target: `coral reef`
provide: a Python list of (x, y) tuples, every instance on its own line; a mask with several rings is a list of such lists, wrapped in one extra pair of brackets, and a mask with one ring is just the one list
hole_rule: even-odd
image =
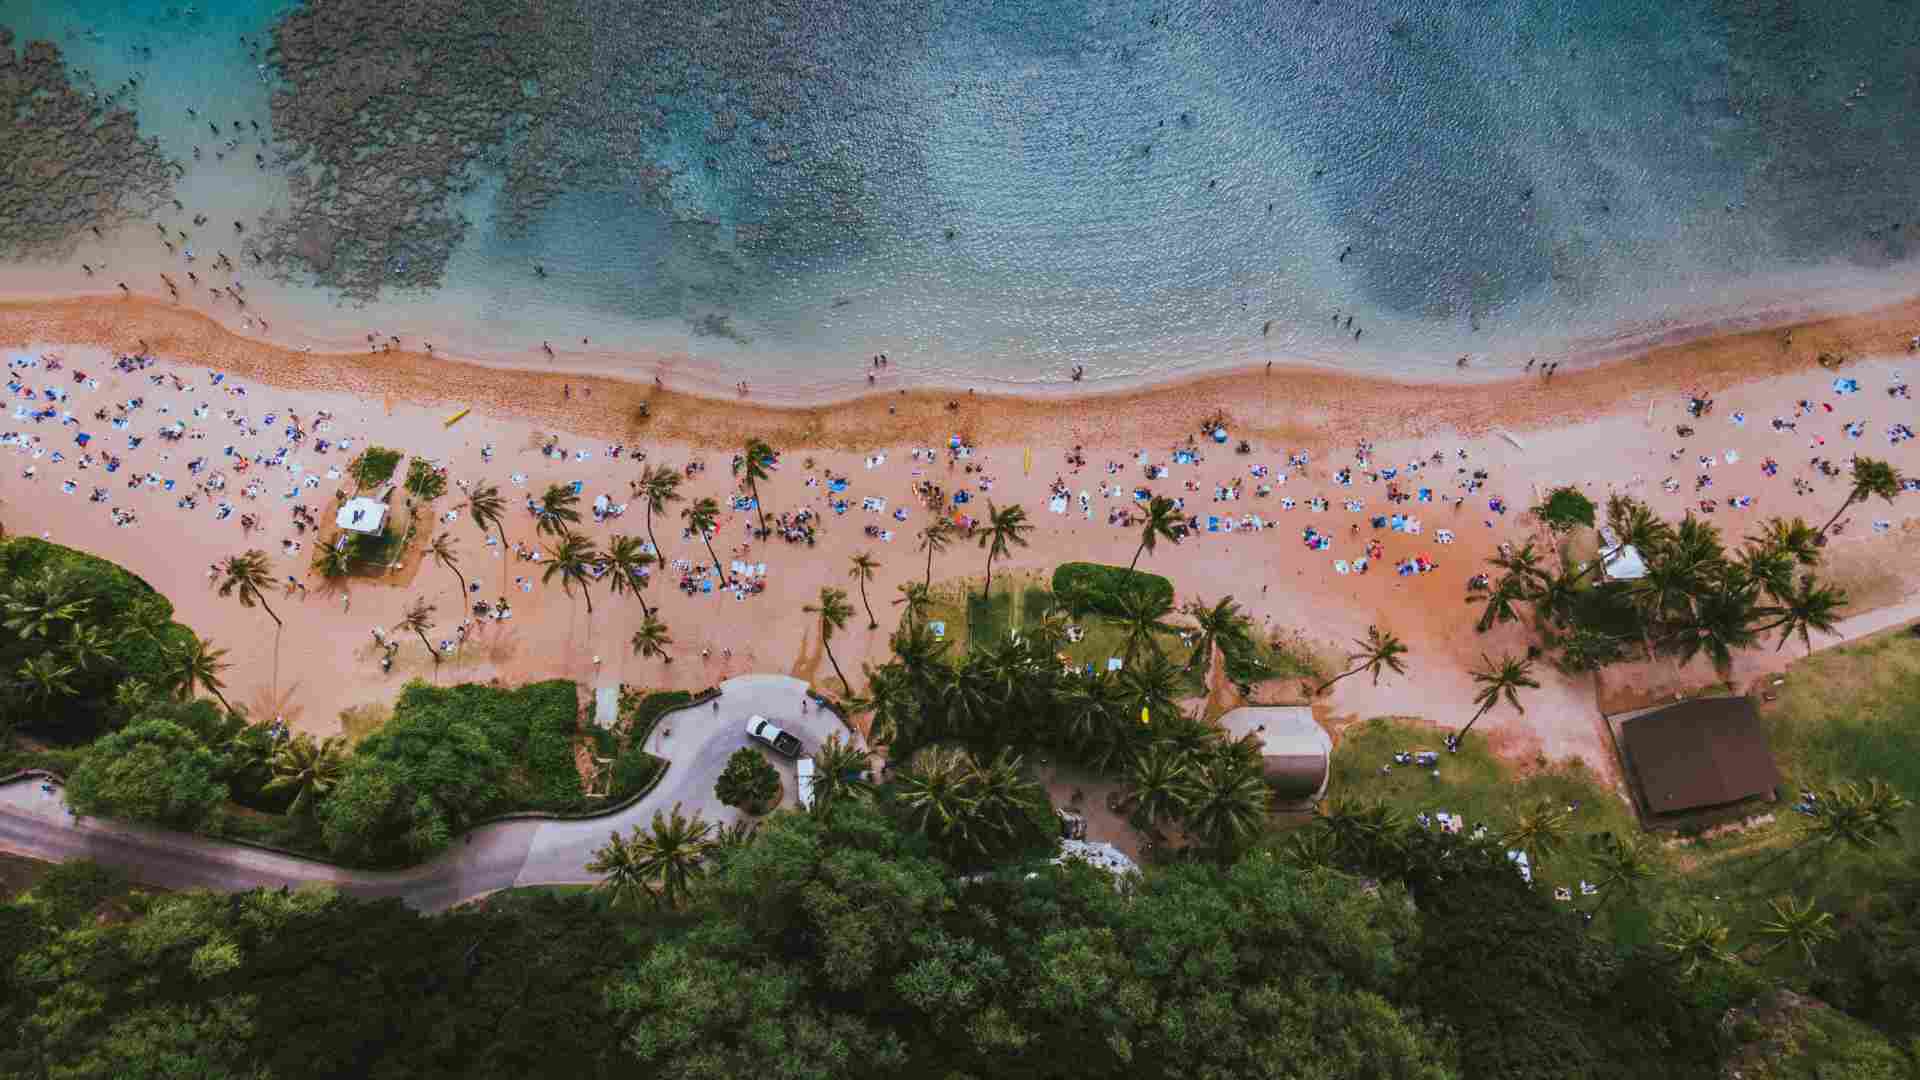
[[(469, 224), (452, 204), (473, 185), (476, 168), (488, 163), (505, 168), (501, 150), (510, 140), (542, 148), (545, 124), (564, 85), (550, 93), (537, 89), (556, 55), (585, 50), (586, 23), (573, 0), (417, 0), (405, 4), (324, 0), (295, 8), (275, 26), (270, 59), (283, 83), (272, 99), (273, 128), (284, 145), (284, 160), (300, 169), (290, 179), (291, 205), (268, 216), (263, 234), (249, 246), (284, 275), (304, 266), (317, 282), (354, 298), (370, 298), (386, 287), (426, 287), (438, 284)], [(507, 168), (523, 202), (536, 203), (566, 179), (565, 169)]]
[(73, 86), (58, 46), (48, 41), (32, 41), (16, 56), (12, 30), (0, 26), (0, 114), (10, 119), (0, 130), (0, 252), (10, 257), (59, 256), (71, 251), (80, 234), (90, 226), (111, 225), (150, 210), (170, 194), (175, 169), (153, 140), (140, 138), (134, 112)]

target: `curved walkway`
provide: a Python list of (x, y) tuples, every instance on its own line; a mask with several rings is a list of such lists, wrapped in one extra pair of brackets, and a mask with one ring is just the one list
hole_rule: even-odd
[[(668, 773), (650, 795), (615, 815), (572, 821), (516, 820), (480, 827), (455, 840), (449, 851), (421, 866), (394, 872), (362, 871), (165, 829), (100, 818), (78, 818), (68, 813), (57, 786), (49, 793), (36, 778), (0, 785), (0, 850), (53, 863), (83, 857), (121, 869), (135, 880), (168, 889), (207, 888), (225, 892), (323, 881), (362, 897), (398, 897), (417, 909), (434, 911), (514, 885), (595, 883), (584, 867), (611, 832), (649, 823), (655, 811), (679, 804), (723, 825), (739, 818), (739, 811), (718, 803), (712, 787), (733, 751), (749, 743), (743, 731), (748, 716), (762, 714), (799, 737), (810, 750), (832, 733), (847, 735), (836, 716), (814, 706), (801, 713), (807, 683), (780, 675), (748, 675), (725, 681), (716, 701), (663, 716), (646, 748), (673, 761)], [(794, 763), (768, 753), (782, 772), (787, 805), (796, 802)]]

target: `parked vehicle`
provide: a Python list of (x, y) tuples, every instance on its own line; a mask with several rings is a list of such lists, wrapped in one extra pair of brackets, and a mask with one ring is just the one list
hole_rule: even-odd
[(794, 736), (784, 731), (767, 719), (758, 715), (752, 715), (746, 724), (746, 732), (749, 737), (765, 744), (781, 755), (790, 758), (798, 758), (802, 748), (800, 741)]
[(813, 798), (815, 771), (815, 762), (813, 758), (808, 757), (799, 759), (796, 764), (796, 772), (799, 804), (804, 809), (811, 809), (813, 805)]

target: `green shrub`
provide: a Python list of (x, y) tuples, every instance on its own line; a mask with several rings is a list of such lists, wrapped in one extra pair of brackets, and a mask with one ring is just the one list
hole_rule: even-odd
[[(30, 705), (17, 694), (0, 695), (0, 716), (24, 727), (44, 731), (64, 741), (83, 740), (131, 718), (112, 706), (115, 688), (133, 679), (155, 687), (166, 687), (173, 672), (167, 654), (194, 641), (190, 629), (172, 621), (172, 604), (141, 578), (106, 560), (33, 537), (20, 537), (0, 543), (0, 591), (29, 590), (48, 575), (63, 581), (69, 599), (83, 604), (80, 623), (96, 628), (111, 641), (107, 651), (115, 662), (72, 672), (68, 680), (75, 692), (52, 709)], [(0, 670), (11, 675), (27, 660), (57, 649), (66, 632), (64, 628), (48, 639), (28, 639), (0, 627)]]
[(628, 735), (629, 745), (637, 746), (645, 742), (662, 716), (669, 712), (689, 705), (695, 697), (693, 693), (681, 690), (648, 693), (633, 708), (629, 723)]
[(1119, 614), (1119, 596), (1131, 590), (1145, 588), (1151, 596), (1163, 599), (1169, 605), (1173, 602), (1174, 588), (1167, 578), (1142, 571), (1129, 571), (1124, 567), (1071, 561), (1057, 567), (1052, 577), (1052, 591), (1057, 602), (1073, 613)]
[(391, 479), (403, 455), (401, 451), (377, 446), (369, 446), (350, 464), (350, 472), (359, 488), (363, 489), (375, 487), (385, 483)]
[(752, 747), (742, 747), (734, 752), (716, 783), (715, 795), (724, 805), (741, 808), (753, 814), (762, 811), (779, 795), (781, 785), (779, 773), (760, 751)]
[(1594, 527), (1596, 508), (1592, 500), (1577, 488), (1570, 486), (1563, 486), (1551, 490), (1543, 503), (1533, 508), (1534, 514), (1556, 532), (1565, 532), (1576, 526)]
[(617, 803), (646, 788), (666, 766), (666, 760), (634, 746), (622, 753), (616, 760), (613, 766), (608, 802)]
[(437, 471), (431, 463), (416, 456), (410, 461), (405, 486), (409, 493), (424, 502), (430, 502), (445, 493), (447, 486), (446, 477)]

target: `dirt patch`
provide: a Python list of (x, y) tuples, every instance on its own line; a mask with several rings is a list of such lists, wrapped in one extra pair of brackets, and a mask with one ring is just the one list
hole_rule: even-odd
[(1642, 660), (1613, 664), (1596, 673), (1596, 686), (1600, 711), (1608, 716), (1681, 700), (1730, 693), (1731, 689), (1703, 656), (1690, 663), (1679, 667), (1672, 658), (1660, 657), (1652, 661)]

